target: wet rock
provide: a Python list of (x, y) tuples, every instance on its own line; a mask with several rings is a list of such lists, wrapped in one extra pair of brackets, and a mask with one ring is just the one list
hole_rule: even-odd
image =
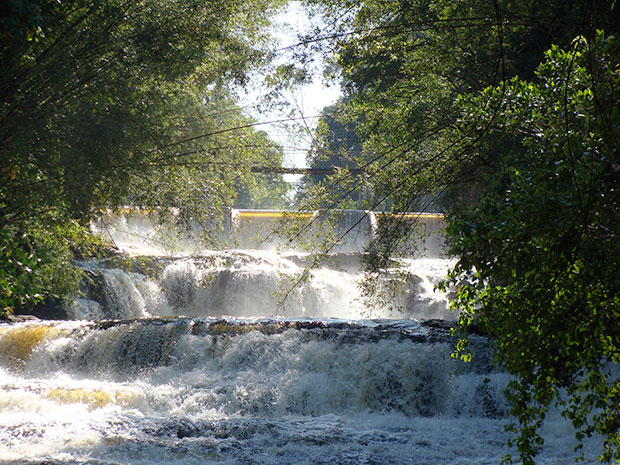
[(181, 439), (188, 437), (196, 437), (200, 436), (200, 432), (199, 428), (188, 420), (181, 420), (177, 427), (176, 436)]
[(33, 315), (21, 314), (16, 315), (12, 314), (8, 314), (2, 319), (5, 321), (12, 323), (16, 323), (28, 321), (34, 321), (39, 320), (39, 318)]

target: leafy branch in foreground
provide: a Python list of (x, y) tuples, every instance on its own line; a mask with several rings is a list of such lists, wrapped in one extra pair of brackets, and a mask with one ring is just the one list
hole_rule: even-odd
[[(489, 184), (477, 207), (452, 211), (448, 231), (453, 243), (453, 252), (460, 258), (449, 279), (459, 287), (453, 307), (460, 312), (459, 325), (464, 334), (474, 321), (495, 339), (497, 361), (515, 376), (508, 391), (517, 425), (510, 427), (523, 464), (532, 464), (544, 441), (538, 433), (549, 407), (556, 402), (575, 427), (578, 441), (597, 433), (604, 437), (603, 461), (620, 460), (620, 378), (617, 371), (620, 360), (620, 173), (620, 109), (617, 98), (620, 87), (620, 67), (617, 40), (599, 33), (594, 42), (576, 38), (573, 49), (566, 52), (555, 46), (546, 53), (533, 82), (514, 79), (505, 86), (485, 89), (480, 95), (461, 99), (463, 134), (476, 135), (483, 125), (485, 133), (514, 142), (497, 160), (497, 175), (487, 180)], [(501, 102), (500, 112), (489, 114), (483, 102)]]

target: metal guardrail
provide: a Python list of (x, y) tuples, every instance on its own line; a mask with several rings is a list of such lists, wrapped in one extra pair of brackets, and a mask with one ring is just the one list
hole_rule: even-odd
[[(288, 216), (299, 218), (301, 217), (310, 218), (314, 216), (316, 212), (293, 211), (279, 210), (251, 209), (234, 209), (239, 218), (280, 218)], [(372, 212), (376, 216), (380, 216), (395, 217), (412, 220), (419, 219), (444, 219), (445, 215), (442, 213), (420, 212), (395, 213), (389, 212)]]

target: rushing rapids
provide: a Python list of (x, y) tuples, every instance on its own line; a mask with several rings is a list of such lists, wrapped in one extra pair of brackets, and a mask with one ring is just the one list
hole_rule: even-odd
[[(305, 254), (252, 250), (205, 251), (191, 256), (126, 256), (82, 264), (88, 275), (82, 294), (67, 311), (71, 321), (33, 321), (0, 325), (0, 462), (7, 464), (411, 464), (497, 464), (510, 450), (505, 448), (508, 407), (504, 393), (508, 375), (493, 367), (491, 346), (483, 337), (472, 336), (473, 361), (466, 364), (450, 357), (454, 341), (449, 331), (448, 295), (433, 291), (451, 262), (440, 258), (397, 260), (381, 279), (399, 284), (399, 293), (369, 307), (359, 293), (359, 254), (339, 252), (302, 283), (294, 286), (309, 260)], [(570, 426), (554, 412), (545, 426), (545, 447), (539, 463), (564, 465), (576, 457)], [(593, 462), (595, 441), (585, 444), (585, 463)]]

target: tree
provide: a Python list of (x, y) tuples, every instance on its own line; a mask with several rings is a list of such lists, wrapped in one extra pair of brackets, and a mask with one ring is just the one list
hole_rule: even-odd
[(451, 212), (449, 232), (459, 262), (451, 273), (452, 283), (460, 283), (454, 307), (460, 312), (459, 325), (465, 332), (474, 322), (494, 338), (497, 361), (516, 377), (509, 387), (512, 411), (518, 423), (516, 443), (524, 463), (532, 463), (543, 442), (537, 432), (551, 403), (559, 402), (565, 416), (573, 422), (579, 440), (598, 431), (605, 439), (602, 459), (607, 462), (620, 459), (620, 413), (618, 399), (620, 388), (617, 365), (620, 361), (620, 280), (620, 191), (620, 108), (617, 97), (620, 86), (620, 66), (617, 41), (600, 33), (592, 43), (579, 37), (569, 52), (552, 46), (531, 83), (514, 78), (504, 86), (488, 88), (478, 95), (460, 100), (463, 109), (462, 132), (455, 137), (477, 138), (489, 134), (513, 140), (515, 149), (503, 152), (496, 166), (497, 176), (488, 179), (489, 184), (476, 207)]
[[(327, 49), (343, 83), (353, 114), (365, 116), (360, 131), (365, 149), (378, 154), (367, 175), (376, 196), (375, 205), (390, 197), (394, 212), (405, 211), (426, 193), (439, 197), (448, 216), (452, 252), (460, 259), (449, 280), (459, 288), (454, 306), (460, 313), (459, 327), (465, 332), (473, 323), (496, 340), (497, 361), (516, 377), (508, 389), (516, 421), (514, 442), (524, 463), (532, 463), (541, 446), (538, 430), (550, 405), (557, 402), (575, 426), (578, 440), (597, 431), (606, 439), (601, 458), (608, 461), (619, 459), (620, 417), (618, 413), (618, 262), (618, 164), (618, 45), (610, 36), (620, 31), (614, 2), (549, 2), (535, 1), (501, 2), (388, 1), (340, 2), (325, 0), (310, 3), (323, 7), (331, 30), (311, 39), (317, 45), (325, 36), (332, 41)], [(370, 271), (383, 269), (406, 233), (397, 226), (384, 228), (369, 251)], [(456, 348), (467, 359), (465, 337)], [(606, 36), (595, 31), (604, 28)]]
[[(239, 177), (235, 186), (235, 197), (234, 204), (235, 208), (258, 209), (286, 209), (288, 205), (287, 195), (290, 187), (281, 174), (255, 172), (250, 175), (249, 173)], [(236, 146), (236, 155), (243, 160), (247, 170), (253, 167), (268, 168), (274, 168), (277, 172), (277, 168), (282, 166), (284, 155), (283, 151), (271, 140), (266, 132), (258, 131), (252, 131), (248, 135), (248, 139), (245, 152), (241, 154)]]
[[(355, 123), (366, 152), (376, 154), (367, 170), (366, 186), (375, 196), (368, 205), (380, 205), (388, 199), (395, 212), (423, 209), (430, 200), (420, 202), (421, 198), (441, 198), (452, 203), (459, 195), (464, 202), (474, 202), (479, 184), (484, 187), (485, 170), (492, 170), (492, 159), (506, 141), (487, 138), (479, 144), (479, 156), (469, 172), (448, 169), (455, 166), (446, 156), (452, 141), (447, 138), (459, 117), (457, 97), (478, 91), (512, 77), (531, 78), (545, 51), (553, 44), (565, 47), (586, 28), (605, 27), (610, 34), (619, 29), (618, 20), (608, 13), (610, 4), (592, 4), (578, 0), (567, 2), (552, 2), (533, 0), (491, 2), (474, 0), (459, 2), (440, 0), (369, 0), (362, 2), (316, 0), (307, 2), (319, 12), (327, 26), (306, 39), (307, 43), (323, 49), (341, 82), (348, 104), (346, 112)], [(446, 176), (433, 176), (434, 171)]]
[[(250, 172), (248, 164), (258, 159), (276, 164), (278, 156), (271, 143), (244, 159), (255, 136), (250, 123), (231, 102), (234, 88), (247, 82), (250, 70), (266, 63), (268, 36), (265, 32), (270, 17), (282, 2), (278, 0), (193, 2), (189, 0), (44, 2), (40, 0), (16, 0), (2, 6), (0, 22), (0, 227), (3, 236), (2, 251), (16, 263), (26, 256), (41, 264), (41, 273), (52, 277), (52, 269), (66, 268), (71, 245), (63, 237), (69, 224), (84, 230), (98, 209), (136, 201), (145, 206), (182, 207), (173, 221), (181, 224), (217, 222), (236, 197), (235, 186)], [(35, 295), (66, 294), (66, 288), (48, 280), (19, 280), (33, 284), (31, 289), (12, 278), (4, 281), (0, 312), (23, 304)], [(0, 275), (11, 277), (17, 271), (9, 264)], [(28, 275), (33, 266), (19, 268)], [(49, 261), (55, 255), (60, 261)]]
[[(342, 100), (323, 109), (313, 136), (313, 142), (306, 158), (309, 168), (341, 169), (345, 172), (358, 170), (367, 162), (368, 155), (363, 152), (362, 144), (356, 132), (357, 124), (346, 115), (346, 101)], [(333, 181), (333, 177), (325, 174), (313, 174), (304, 176), (301, 187), (298, 193), (298, 201), (302, 202), (313, 196), (313, 192), (317, 192)], [(350, 200), (352, 207), (363, 208), (363, 195), (361, 186), (351, 189), (346, 186), (341, 185), (334, 189), (329, 189), (331, 195)], [(346, 185), (358, 185), (362, 183), (362, 178), (360, 174), (349, 176), (350, 180)], [(316, 204), (312, 207), (321, 206)]]

